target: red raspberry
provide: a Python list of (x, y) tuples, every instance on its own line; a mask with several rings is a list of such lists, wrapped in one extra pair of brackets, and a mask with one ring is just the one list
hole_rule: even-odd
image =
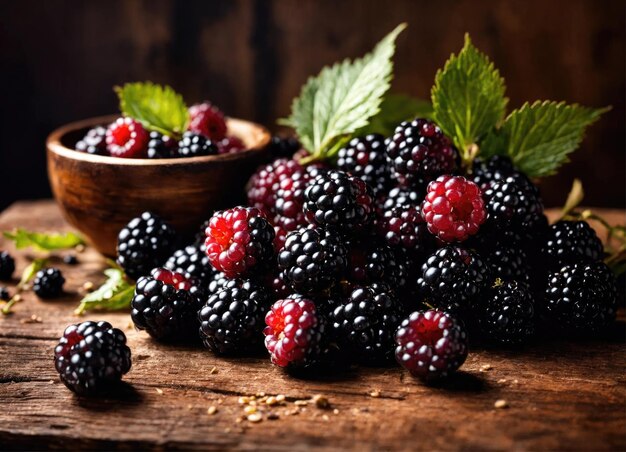
[(144, 158), (146, 157), (149, 134), (139, 122), (129, 117), (120, 117), (113, 123), (108, 128), (106, 132), (106, 140), (107, 148), (111, 156), (125, 158)]
[(227, 127), (223, 113), (219, 109), (208, 102), (203, 103), (194, 105), (189, 108), (190, 118), (190, 122), (188, 130), (204, 136), (213, 141), (218, 142), (226, 137)]
[(247, 190), (248, 204), (262, 210), (267, 214), (271, 216), (275, 215), (276, 201), (276, 195), (282, 180), (290, 177), (297, 172), (302, 171), (302, 166), (297, 162), (293, 160), (283, 159), (278, 159), (267, 165), (260, 167), (250, 179), (247, 185)]
[(275, 236), (274, 229), (258, 208), (235, 207), (227, 210), (218, 212), (213, 215), (206, 230), (206, 239), (205, 243), (207, 255), (212, 266), (219, 271), (224, 272), (227, 277), (232, 278), (264, 268), (272, 259), (274, 255), (274, 248), (273, 243)]
[(434, 310), (423, 312), (414, 312), (403, 321), (396, 334), (396, 358), (398, 362), (415, 376), (427, 380), (443, 377), (456, 370), (464, 363), (468, 353), (468, 344), (467, 335), (463, 325), (446, 313)]
[(477, 233), (481, 224), (486, 220), (487, 214), (481, 191), (477, 185), (461, 176), (442, 175), (428, 185), (427, 194), (422, 206), (422, 215), (428, 226), (429, 231), (445, 242), (462, 241), (466, 240), (469, 236)]
[(270, 354), (272, 363), (281, 367), (292, 366), (302, 366), (312, 363), (320, 354), (320, 345), (322, 341), (325, 327), (321, 317), (319, 316), (314, 302), (299, 295), (293, 295), (285, 299), (279, 300), (273, 304), (265, 319), (266, 326), (263, 332), (265, 336), (265, 345)]
[(217, 143), (219, 154), (237, 153), (246, 149), (246, 147), (243, 141), (237, 137), (233, 136), (229, 136), (231, 137), (226, 137)]

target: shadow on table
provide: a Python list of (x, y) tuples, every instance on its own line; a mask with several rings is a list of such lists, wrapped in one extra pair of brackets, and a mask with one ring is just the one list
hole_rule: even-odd
[(139, 406), (143, 401), (143, 396), (130, 384), (124, 381), (120, 381), (109, 386), (100, 393), (86, 397), (80, 396), (76, 396), (76, 403), (83, 408), (96, 411), (106, 411), (116, 409), (120, 409), (121, 406), (130, 407)]

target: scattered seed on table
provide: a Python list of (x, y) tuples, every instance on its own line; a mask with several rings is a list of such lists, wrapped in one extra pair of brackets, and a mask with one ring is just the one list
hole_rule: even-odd
[(156, 392), (160, 395), (164, 395), (162, 394), (164, 393), (162, 389), (158, 388), (156, 388)]
[(207, 412), (209, 415), (213, 415), (217, 413), (218, 410), (216, 406), (211, 406), (207, 409)]
[(257, 408), (254, 406), (247, 406), (244, 408), (244, 412), (247, 414), (253, 414), (257, 412)]
[(507, 382), (507, 380), (503, 378), (501, 379), (500, 379), (496, 382), (499, 384), (503, 384)]
[(481, 371), (479, 372), (484, 372), (492, 370), (494, 368), (489, 364), (484, 364), (486, 365), (482, 365), (479, 370)]
[(325, 421), (329, 421), (329, 416), (325, 414), (322, 416), (323, 421), (324, 420)]
[(213, 367), (212, 368), (209, 373), (212, 374), (217, 374), (218, 372), (217, 366), (216, 368), (215, 366)]
[(86, 281), (83, 285), (82, 287), (85, 291), (89, 292), (93, 290), (94, 288), (94, 283), (90, 281)]
[(29, 317), (30, 318), (20, 320), (20, 323), (24, 324), (43, 323), (42, 318), (34, 314)]
[(508, 408), (509, 406), (506, 400), (500, 399), (495, 402), (494, 405), (495, 408), (500, 409)]
[(79, 244), (78, 246), (77, 244), (75, 248), (76, 252), (81, 253), (85, 251), (85, 246), (83, 244)]
[(333, 410), (333, 414), (337, 415), (338, 413), (339, 415), (339, 410), (336, 408)]
[(271, 413), (268, 413), (266, 417), (267, 417), (268, 420), (275, 420), (279, 419), (279, 414), (273, 412), (269, 412)]
[(253, 413), (247, 416), (248, 421), (255, 423), (262, 421), (262, 414), (257, 412), (258, 413)]
[(293, 403), (297, 406), (304, 406), (308, 405), (308, 401), (306, 400), (297, 400)]
[(328, 399), (324, 396), (319, 394), (313, 396), (312, 400), (315, 404), (317, 408), (324, 409), (329, 409), (330, 407), (330, 403)]
[(379, 398), (381, 396), (381, 392), (379, 390), (375, 390), (371, 392), (370, 393), (369, 395), (374, 398)]

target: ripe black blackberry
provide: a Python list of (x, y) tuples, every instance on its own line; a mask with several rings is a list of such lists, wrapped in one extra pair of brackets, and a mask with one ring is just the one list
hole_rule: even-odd
[(322, 292), (330, 288), (343, 277), (347, 266), (347, 250), (345, 244), (337, 235), (324, 230), (308, 227), (299, 229), (288, 235), (284, 247), (278, 254), (278, 265), (281, 270), (284, 281), (298, 293), (309, 294)]
[(175, 140), (167, 136), (155, 131), (150, 131), (147, 152), (147, 157), (150, 159), (160, 159), (173, 158), (178, 155), (177, 144)]
[(374, 215), (374, 204), (370, 189), (367, 184), (357, 177), (351, 176), (342, 171), (331, 170), (316, 177), (305, 190), (305, 197), (304, 210), (307, 221), (312, 224), (343, 233), (352, 232), (356, 229), (363, 229), (372, 222)]
[(200, 247), (190, 245), (182, 249), (177, 250), (166, 262), (164, 266), (165, 268), (174, 272), (183, 274), (186, 279), (194, 280), (203, 288), (207, 288), (212, 279), (215, 271), (209, 262), (209, 259), (204, 250)]
[(108, 155), (106, 139), (106, 127), (97, 126), (97, 127), (90, 129), (82, 139), (76, 143), (75, 148), (78, 152), (83, 152), (94, 155)]
[(216, 155), (219, 151), (217, 146), (213, 142), (202, 135), (191, 132), (185, 132), (182, 138), (179, 142), (177, 151), (178, 157), (193, 157), (211, 155)]
[(483, 195), (488, 213), (487, 227), (501, 230), (509, 228), (530, 228), (543, 216), (543, 207), (537, 187), (522, 173), (516, 173), (494, 181), (483, 191)]
[(370, 134), (363, 137), (354, 138), (344, 147), (340, 149), (338, 153), (337, 168), (361, 179), (371, 187), (372, 191), (375, 196), (386, 191), (390, 183), (390, 176), (387, 166), (386, 149), (384, 137), (378, 134)]
[(265, 315), (271, 304), (272, 296), (269, 290), (262, 285), (250, 280), (236, 279), (227, 282), (222, 289), (210, 295), (207, 302), (199, 312), (200, 326), (200, 335), (204, 345), (212, 351), (220, 354), (241, 353), (255, 350), (263, 346), (262, 335)]
[(407, 285), (408, 270), (405, 259), (397, 252), (390, 247), (369, 239), (362, 239), (360, 240), (355, 240), (349, 243), (349, 251), (348, 280), (352, 283), (363, 286), (375, 283), (384, 283), (397, 290)]
[(56, 268), (47, 268), (39, 271), (35, 276), (32, 287), (34, 292), (38, 297), (46, 299), (59, 297), (63, 291), (63, 287), (65, 280), (60, 270)]
[(481, 334), (489, 341), (505, 345), (519, 345), (525, 343), (533, 336), (535, 329), (535, 303), (534, 298), (529, 288), (526, 284), (515, 281), (505, 281), (492, 288), (485, 300), (480, 306), (476, 313)]
[(530, 280), (531, 271), (529, 267), (529, 260), (524, 250), (520, 248), (512, 248), (506, 245), (491, 248), (489, 252), (483, 254), (485, 262), (489, 268), (491, 275), (495, 278), (499, 278), (505, 281), (516, 281), (528, 284)]
[(0, 286), (0, 300), (7, 301), (9, 301), (11, 297), (10, 298), (10, 294), (7, 288), (3, 286)]
[(15, 270), (15, 262), (12, 256), (6, 251), (0, 251), (0, 280), (10, 280)]
[(400, 303), (391, 289), (383, 284), (373, 284), (368, 286), (356, 288), (345, 301), (341, 302), (332, 312), (329, 317), (333, 333), (341, 345), (360, 362), (367, 364), (381, 364), (387, 362), (393, 358), (393, 352), (394, 336), (401, 319), (402, 312)]
[(150, 212), (145, 212), (133, 219), (121, 230), (118, 236), (117, 251), (117, 262), (125, 271), (129, 277), (136, 280), (142, 276), (147, 276), (152, 269), (163, 264), (174, 251), (176, 234), (173, 228), (156, 215)]
[(392, 137), (387, 140), (387, 153), (391, 168), (396, 178), (403, 186), (424, 188), (428, 183), (441, 175), (454, 173), (457, 169), (459, 164), (459, 154), (450, 141), (436, 124), (425, 119), (418, 119), (408, 122), (403, 122), (397, 126)]
[(62, 382), (71, 390), (81, 395), (101, 392), (111, 387), (112, 384), (119, 382), (123, 375), (131, 369), (131, 352), (126, 343), (126, 338), (123, 332), (105, 321), (97, 322), (88, 321), (78, 324), (68, 326), (55, 349), (54, 354), (55, 367), (59, 374)]
[(225, 286), (231, 279), (226, 277), (226, 275), (222, 272), (215, 272), (212, 277), (207, 287), (207, 294), (210, 295), (216, 293), (220, 290), (225, 287)]
[(615, 278), (608, 266), (601, 262), (594, 263), (583, 263), (564, 266), (560, 270), (549, 275), (547, 287), (544, 293), (542, 307), (547, 315), (550, 328), (563, 329), (586, 335), (601, 330), (607, 326), (616, 318), (617, 290)]
[(438, 250), (428, 258), (422, 266), (421, 273), (417, 282), (419, 293), (433, 306), (439, 309), (456, 313), (464, 313), (471, 309), (480, 298), (488, 287), (490, 280), (490, 274), (489, 269), (480, 256), (473, 251), (454, 246), (447, 246)]
[(558, 269), (565, 265), (583, 262), (594, 262), (601, 261), (604, 255), (603, 245), (593, 229), (584, 221), (559, 221), (549, 227), (545, 240), (541, 249), (542, 255), (549, 261), (551, 268)]
[(268, 148), (272, 156), (276, 158), (292, 158), (297, 151), (301, 149), (301, 145), (297, 138), (293, 137), (288, 137), (272, 136), (271, 140), (268, 146)]
[(483, 191), (487, 189), (491, 183), (518, 172), (509, 157), (500, 155), (495, 155), (484, 160), (480, 158), (475, 159), (473, 163), (471, 174), (468, 175), (468, 178), (481, 188)]
[(137, 329), (144, 330), (156, 339), (166, 342), (181, 342), (196, 339), (199, 325), (198, 312), (204, 303), (205, 293), (182, 275), (162, 268), (155, 268), (149, 276), (141, 277), (137, 282), (134, 296), (131, 302), (131, 317)]
[(396, 207), (411, 206), (419, 207), (424, 199), (425, 189), (420, 192), (411, 189), (400, 187), (396, 187), (391, 189), (386, 196), (379, 196), (378, 210), (380, 214), (384, 214), (384, 212), (391, 210)]

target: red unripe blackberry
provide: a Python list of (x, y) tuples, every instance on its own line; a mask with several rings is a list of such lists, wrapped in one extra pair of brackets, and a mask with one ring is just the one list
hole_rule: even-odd
[(76, 143), (75, 148), (78, 152), (83, 152), (94, 155), (108, 155), (106, 139), (106, 127), (98, 126), (89, 130), (85, 136), (81, 140)]
[(487, 214), (481, 192), (477, 185), (461, 176), (454, 176), (444, 175), (431, 182), (428, 186), (426, 197), (422, 205), (422, 215), (428, 226), (429, 231), (445, 242), (464, 241), (471, 235), (476, 234), (481, 226), (486, 220)]
[(106, 136), (107, 149), (111, 156), (125, 158), (145, 158), (147, 155), (147, 147), (149, 139), (149, 134), (141, 123), (129, 117), (120, 117), (107, 128)]
[(294, 160), (283, 159), (279, 159), (267, 165), (258, 168), (256, 172), (251, 177), (247, 184), (247, 190), (248, 204), (259, 209), (272, 216), (275, 214), (276, 196), (280, 183), (283, 179), (291, 177), (294, 173), (302, 171), (302, 166)]
[(239, 138), (235, 136), (228, 136), (217, 142), (218, 153), (221, 154), (236, 153), (242, 151), (246, 149), (245, 143)]
[(435, 310), (430, 310), (425, 312), (414, 312), (402, 322), (395, 339), (397, 346), (395, 352), (398, 363), (409, 371), (414, 376), (427, 381), (447, 376), (458, 369), (465, 362), (468, 352), (468, 339), (464, 325), (449, 314)]
[(227, 210), (217, 212), (211, 217), (206, 232), (206, 252), (213, 267), (230, 278), (264, 270), (275, 255), (273, 243), (275, 235), (274, 229), (258, 208), (235, 207)]
[(223, 113), (209, 102), (202, 102), (204, 103), (194, 105), (189, 108), (190, 120), (188, 130), (197, 134), (202, 135), (208, 139), (217, 142), (225, 138), (227, 130), (227, 125)]
[(344, 147), (338, 151), (337, 168), (361, 179), (371, 187), (372, 191), (375, 196), (385, 191), (388, 187), (390, 183), (389, 171), (387, 165), (386, 148), (383, 136), (378, 134), (371, 134), (364, 137), (358, 137), (354, 138)]
[(420, 206), (404, 205), (406, 206), (400, 206), (384, 212), (383, 217), (377, 220), (377, 232), (382, 239), (391, 247), (404, 249), (415, 255), (423, 255), (429, 253), (434, 249), (435, 245), (433, 236), (429, 232), (427, 226), (421, 214)]

